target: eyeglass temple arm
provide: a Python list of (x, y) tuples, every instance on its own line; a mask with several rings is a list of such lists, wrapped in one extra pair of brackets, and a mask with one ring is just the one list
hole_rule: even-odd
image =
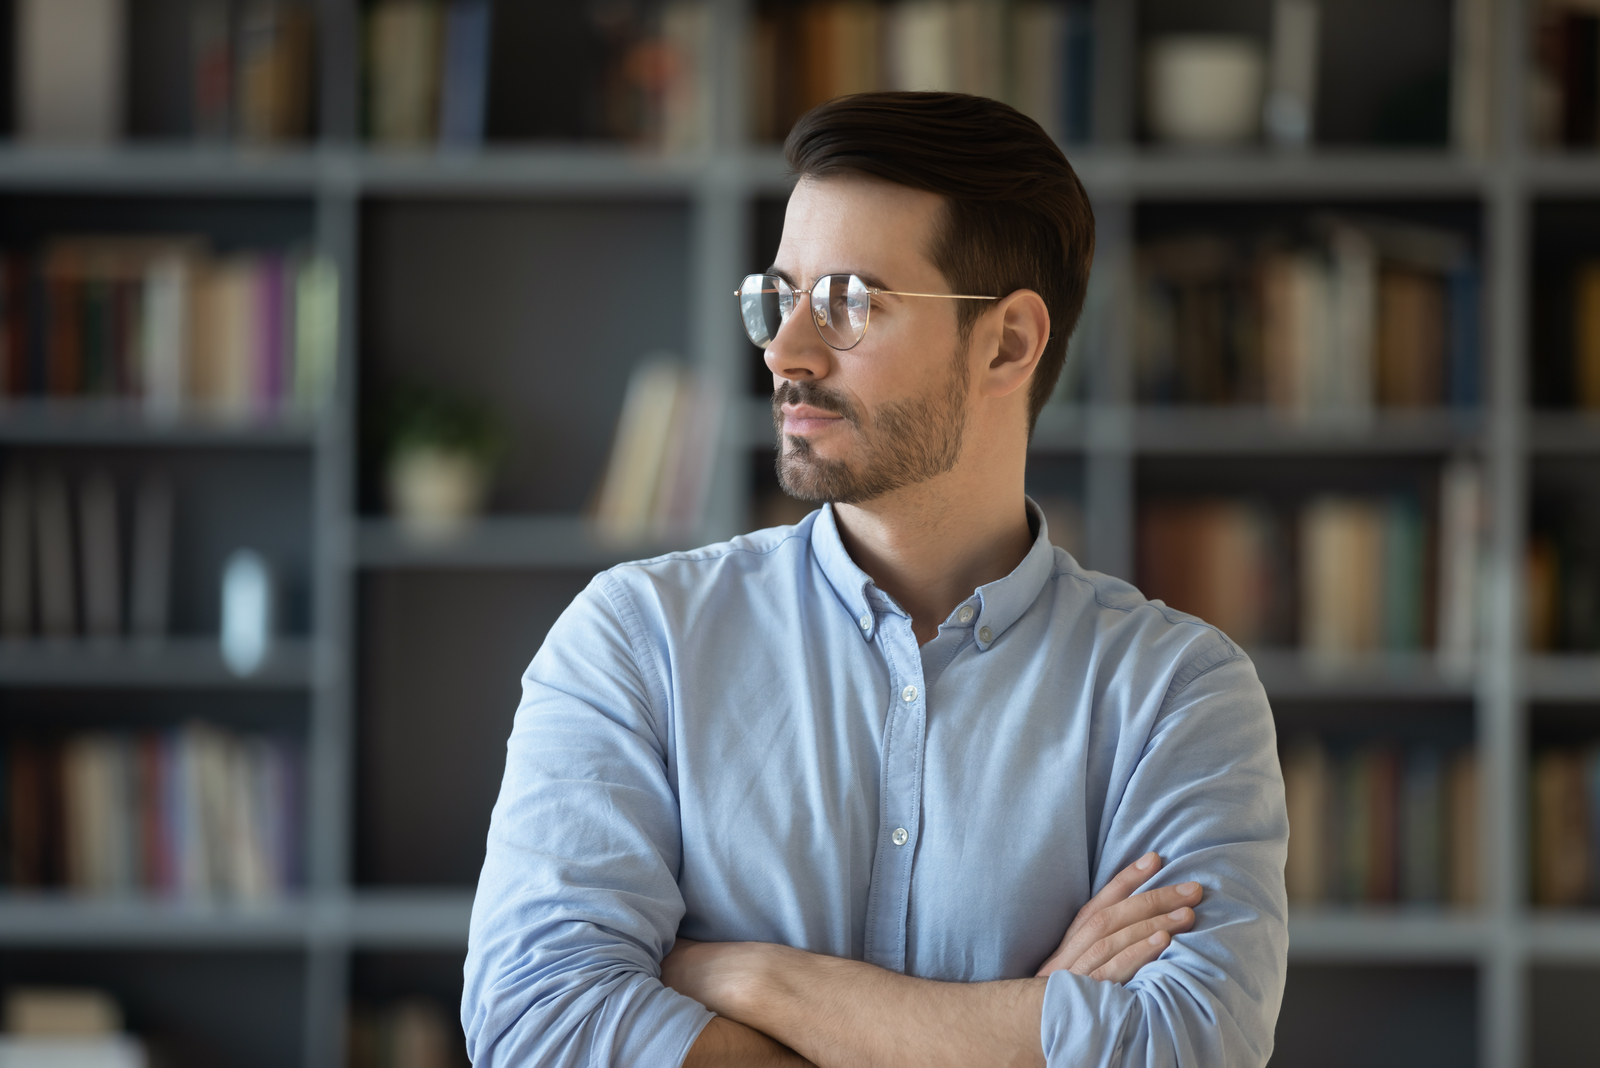
[(1000, 298), (992, 296), (982, 296), (907, 292), (886, 290), (869, 287), (868, 291), (875, 294), (951, 299), (996, 300)]

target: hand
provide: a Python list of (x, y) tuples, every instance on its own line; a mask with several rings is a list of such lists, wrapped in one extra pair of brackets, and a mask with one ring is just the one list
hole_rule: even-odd
[(1191, 930), (1195, 919), (1194, 907), (1202, 897), (1199, 883), (1191, 882), (1156, 889), (1130, 897), (1134, 889), (1156, 874), (1163, 861), (1152, 851), (1124, 869), (1079, 911), (1055, 953), (1039, 968), (1038, 977), (1063, 969), (1098, 980), (1125, 983), (1166, 949), (1174, 934)]

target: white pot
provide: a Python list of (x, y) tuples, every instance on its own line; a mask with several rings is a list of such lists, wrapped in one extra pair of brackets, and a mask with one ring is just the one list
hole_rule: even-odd
[(455, 534), (481, 513), (487, 489), (486, 473), (481, 462), (467, 452), (429, 447), (411, 447), (392, 457), (387, 474), (390, 503), (408, 534), (423, 540), (444, 540)]
[(1147, 127), (1158, 140), (1176, 144), (1217, 146), (1244, 143), (1257, 138), (1261, 115), (1265, 62), (1261, 46), (1250, 37), (1195, 34), (1159, 38), (1147, 46), (1145, 100)]

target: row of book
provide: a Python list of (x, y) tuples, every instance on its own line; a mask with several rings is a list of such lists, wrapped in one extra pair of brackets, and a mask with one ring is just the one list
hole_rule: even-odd
[(1535, 651), (1592, 651), (1600, 649), (1600, 542), (1596, 541), (1594, 527), (1575, 516), (1560, 517), (1552, 525), (1537, 524), (1527, 543), (1526, 580), (1528, 647)]
[(716, 382), (695, 372), (671, 356), (650, 356), (639, 364), (629, 381), (605, 473), (596, 495), (593, 517), (602, 538), (621, 543), (692, 537), (703, 519), (722, 428), (723, 392)]
[(315, 412), (328, 399), (333, 383), (338, 327), (338, 273), (326, 257), (303, 251), (211, 254), (201, 240), (156, 237), (55, 239), (34, 256), (15, 252), (0, 257), (0, 395), (22, 396), (139, 398), (151, 417), (167, 417), (192, 408), (225, 417), (256, 417), (292, 411)]
[(1286, 746), (1282, 759), (1290, 832), (1285, 878), (1291, 904), (1304, 906), (1328, 903), (1417, 903), (1470, 907), (1478, 899), (1478, 775), (1475, 753), (1468, 748), (1449, 751), (1437, 745), (1403, 745), (1388, 741), (1337, 748), (1316, 737), (1303, 737)]
[[(187, 56), (188, 93), (173, 94), (190, 100), (189, 129), (201, 139), (236, 139), (244, 143), (270, 144), (304, 139), (310, 134), (315, 62), (312, 0), (196, 0), (188, 5), (187, 38), (176, 51)], [(109, 143), (124, 136), (130, 108), (129, 50), (136, 10), (130, 0), (20, 0), (14, 5), (17, 132), (23, 140), (40, 143)]]
[(1324, 216), (1309, 220), (1311, 235), (1299, 241), (1268, 233), (1244, 238), (1205, 232), (1148, 242), (1139, 250), (1139, 310), (1135, 333), (1136, 384), (1141, 401), (1204, 404), (1263, 403), (1292, 417), (1364, 416), (1377, 407), (1472, 406), (1480, 400), (1481, 319), (1478, 269), (1463, 238), (1449, 232), (1386, 220)]
[(0, 634), (9, 639), (86, 637), (159, 639), (169, 633), (174, 497), (170, 480), (158, 469), (146, 473), (135, 485), (119, 487), (110, 474), (96, 469), (70, 480), (59, 468), (11, 464), (0, 483)]
[(380, 145), (417, 147), (436, 144), (443, 148), (468, 149), (482, 145), (487, 100), (492, 4), (487, 0), (380, 0), (366, 10), (366, 76), (367, 128), (370, 139)]
[(1291, 646), (1322, 656), (1436, 648), (1443, 663), (1453, 669), (1469, 667), (1477, 643), (1484, 521), (1481, 471), (1469, 460), (1448, 463), (1441, 476), (1437, 519), (1426, 516), (1417, 495), (1317, 495), (1290, 509), (1259, 500), (1220, 497), (1154, 500), (1140, 508), (1137, 569), (1142, 592), (1214, 624), (1244, 646)]
[(8, 884), (21, 888), (59, 887), (95, 894), (147, 893), (183, 899), (270, 900), (302, 885), (302, 804), (304, 769), (300, 745), (283, 737), (230, 732), (202, 722), (175, 729), (137, 733), (90, 732), (53, 739), (14, 736), (6, 747), (4, 794)]
[(1567, 747), (1546, 748), (1535, 755), (1532, 772), (1532, 893), (1534, 904), (1553, 907), (1600, 905), (1600, 747)]
[(901, 0), (885, 4), (872, 0), (816, 0), (803, 4), (772, 2), (759, 5), (752, 23), (749, 49), (751, 137), (757, 142), (782, 140), (795, 120), (809, 108), (840, 95), (878, 90), (939, 90), (963, 92), (1005, 100), (1033, 118), (1061, 143), (1081, 143), (1091, 138), (1094, 40), (1092, 4), (1084, 2), (969, 0)]
[(1548, 146), (1591, 147), (1600, 142), (1600, 13), (1590, 4), (1568, 0), (1540, 0), (1536, 7), (1534, 63), (1529, 85), (1530, 131), (1536, 143)]

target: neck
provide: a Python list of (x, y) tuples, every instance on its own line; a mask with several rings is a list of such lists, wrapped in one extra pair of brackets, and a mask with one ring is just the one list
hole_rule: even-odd
[(935, 638), (940, 624), (977, 588), (1013, 572), (1034, 543), (1024, 505), (1022, 469), (1020, 463), (1010, 477), (984, 477), (978, 472), (955, 471), (861, 504), (834, 506), (842, 542), (856, 564), (911, 615), (913, 628), (920, 644)]

